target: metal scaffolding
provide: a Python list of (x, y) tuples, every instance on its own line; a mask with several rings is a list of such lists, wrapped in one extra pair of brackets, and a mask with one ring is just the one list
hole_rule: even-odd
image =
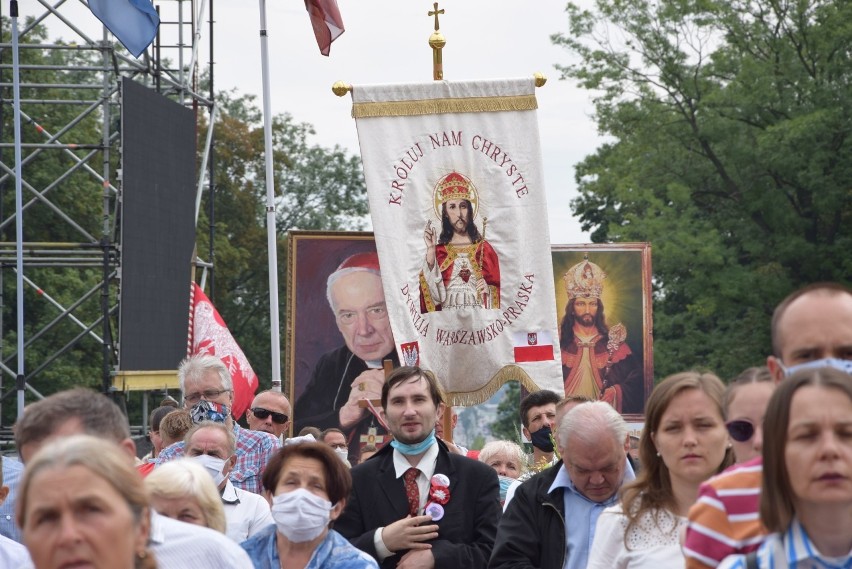
[[(119, 82), (127, 76), (194, 110), (196, 118), (213, 114), (212, 77), (213, 0), (155, 0), (162, 24), (153, 43), (139, 59), (133, 58), (94, 17), (81, 0), (38, 0), (40, 13), (19, 19), (20, 78), (22, 133), (22, 160), (25, 308), (25, 372), (22, 386), (15, 369), (17, 331), (13, 320), (3, 322), (4, 306), (15, 306), (15, 261), (14, 166), (12, 117), (12, 67), (9, 18), (3, 14), (0, 50), (0, 284), (0, 392), (3, 400), (22, 388), (39, 398), (47, 388), (52, 369), (73, 370), (75, 363), (101, 360), (101, 386), (108, 392), (119, 356), (116, 341), (121, 264), (120, 201), (122, 197)], [(199, 47), (204, 32), (209, 35), (207, 96), (199, 92)], [(212, 138), (207, 137), (197, 184), (200, 193), (212, 178), (212, 160), (207, 160)], [(0, 416), (0, 427), (9, 427), (15, 418)], [(97, 39), (87, 30), (99, 30)]]

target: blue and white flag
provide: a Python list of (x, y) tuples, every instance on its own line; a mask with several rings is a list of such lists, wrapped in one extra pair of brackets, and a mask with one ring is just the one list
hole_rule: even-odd
[(89, 0), (88, 4), (92, 12), (127, 49), (135, 57), (139, 57), (153, 40), (160, 22), (159, 16), (153, 6), (151, 0)]

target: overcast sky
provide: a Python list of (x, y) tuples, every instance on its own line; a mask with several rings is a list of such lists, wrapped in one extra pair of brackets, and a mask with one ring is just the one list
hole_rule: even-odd
[[(339, 145), (359, 153), (355, 124), (350, 115), (351, 98), (339, 98), (331, 93), (331, 86), (337, 79), (352, 84), (419, 82), (432, 80), (432, 53), (427, 43), (434, 21), (426, 13), (433, 8), (430, 0), (338, 0), (346, 31), (332, 46), (330, 58), (320, 55), (302, 0), (270, 0), (266, 1), (272, 109), (276, 113), (290, 112), (296, 120), (313, 124), (317, 133), (312, 142), (327, 146)], [(570, 212), (569, 201), (575, 196), (574, 165), (596, 149), (601, 142), (592, 119), (591, 94), (559, 79), (554, 64), (569, 62), (569, 53), (551, 44), (550, 35), (568, 29), (562, 0), (515, 1), (503, 0), (446, 0), (438, 6), (446, 11), (439, 22), (447, 43), (443, 51), (445, 80), (462, 80), (530, 76), (538, 70), (548, 76), (548, 84), (537, 90), (539, 121), (552, 243), (573, 244), (589, 241)], [(259, 0), (213, 0), (215, 81), (217, 90), (236, 87), (241, 92), (261, 95), (260, 22)], [(100, 38), (99, 22), (80, 4), (70, 0), (59, 11), (76, 26)], [(53, 16), (47, 21), (53, 38), (75, 41), (75, 33)], [(205, 66), (209, 59), (208, 11), (204, 11), (200, 60)], [(166, 0), (160, 3), (163, 20), (177, 20), (177, 2)], [(22, 15), (42, 14), (44, 9), (33, 1), (21, 2)]]

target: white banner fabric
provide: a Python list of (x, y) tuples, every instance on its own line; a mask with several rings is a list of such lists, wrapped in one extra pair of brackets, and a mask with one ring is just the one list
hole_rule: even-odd
[(470, 405), (485, 401), (507, 380), (520, 380), (529, 390), (548, 389), (564, 394), (556, 331), (557, 323), (545, 190), (542, 179), (534, 79), (475, 82), (438, 82), (404, 85), (356, 86), (353, 90), (353, 104), (386, 300), (400, 361), (434, 371), (454, 405)]

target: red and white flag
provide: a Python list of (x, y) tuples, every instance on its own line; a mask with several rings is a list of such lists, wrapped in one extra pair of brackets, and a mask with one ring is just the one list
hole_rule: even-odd
[(200, 287), (192, 282), (192, 307), (190, 327), (190, 340), (188, 348), (189, 355), (205, 354), (218, 356), (228, 369), (232, 378), (234, 393), (234, 399), (231, 413), (235, 419), (239, 419), (250, 405), (258, 386), (258, 379), (245, 355), (216, 309)]
[(537, 331), (539, 332), (513, 333), (514, 351), (515, 363), (545, 361), (555, 360), (554, 345), (552, 335), (547, 331)]
[(336, 0), (305, 0), (305, 4), (308, 11), (316, 39), (322, 55), (329, 56), (331, 43), (337, 39), (345, 30), (343, 22), (337, 5)]

